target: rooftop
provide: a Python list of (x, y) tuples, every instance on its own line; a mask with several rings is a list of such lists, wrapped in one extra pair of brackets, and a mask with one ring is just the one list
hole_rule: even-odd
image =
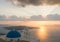
[(16, 30), (12, 30), (8, 32), (6, 36), (8, 38), (17, 38), (21, 37), (21, 33)]

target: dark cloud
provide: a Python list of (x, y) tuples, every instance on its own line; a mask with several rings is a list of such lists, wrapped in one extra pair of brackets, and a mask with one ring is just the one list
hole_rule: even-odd
[(55, 5), (60, 5), (60, 0), (47, 0), (47, 4), (53, 5), (57, 4)]
[(51, 15), (47, 15), (46, 18), (48, 20), (60, 20), (60, 15), (58, 14), (49, 14)]
[(43, 0), (29, 0), (29, 3), (33, 5), (41, 5)]
[(12, 3), (18, 6), (23, 6), (23, 7), (27, 5), (35, 5), (36, 6), (45, 4), (50, 5), (57, 5), (55, 4), (60, 5), (60, 0), (10, 0)]
[(39, 5), (43, 4), (43, 2), (42, 4), (43, 0), (10, 0), (12, 3), (18, 6), (23, 6), (23, 7), (27, 5)]

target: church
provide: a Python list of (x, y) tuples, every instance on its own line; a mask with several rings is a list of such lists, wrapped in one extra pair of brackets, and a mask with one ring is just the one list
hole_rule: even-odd
[(8, 32), (5, 37), (6, 41), (14, 41), (14, 42), (19, 40), (23, 40), (28, 41), (30, 40), (30, 36), (29, 33), (28, 28), (20, 28), (19, 30), (13, 29)]

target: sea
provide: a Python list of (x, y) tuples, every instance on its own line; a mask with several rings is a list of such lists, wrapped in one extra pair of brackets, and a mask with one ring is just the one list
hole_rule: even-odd
[(0, 21), (0, 33), (3, 33), (8, 32), (3, 28), (7, 26), (7, 27), (10, 26), (24, 26), (35, 27), (37, 28), (33, 28), (28, 31), (31, 31), (31, 36), (40, 40), (40, 42), (60, 42), (60, 21)]

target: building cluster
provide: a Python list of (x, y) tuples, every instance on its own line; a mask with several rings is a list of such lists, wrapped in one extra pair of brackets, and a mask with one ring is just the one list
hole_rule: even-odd
[[(19, 30), (13, 29), (8, 32), (3, 38), (4, 38), (4, 40), (11, 42), (24, 41), (28, 42), (32, 42), (36, 40), (33, 39), (33, 37), (30, 33), (28, 28), (22, 28)], [(36, 41), (38, 41), (37, 38)]]

